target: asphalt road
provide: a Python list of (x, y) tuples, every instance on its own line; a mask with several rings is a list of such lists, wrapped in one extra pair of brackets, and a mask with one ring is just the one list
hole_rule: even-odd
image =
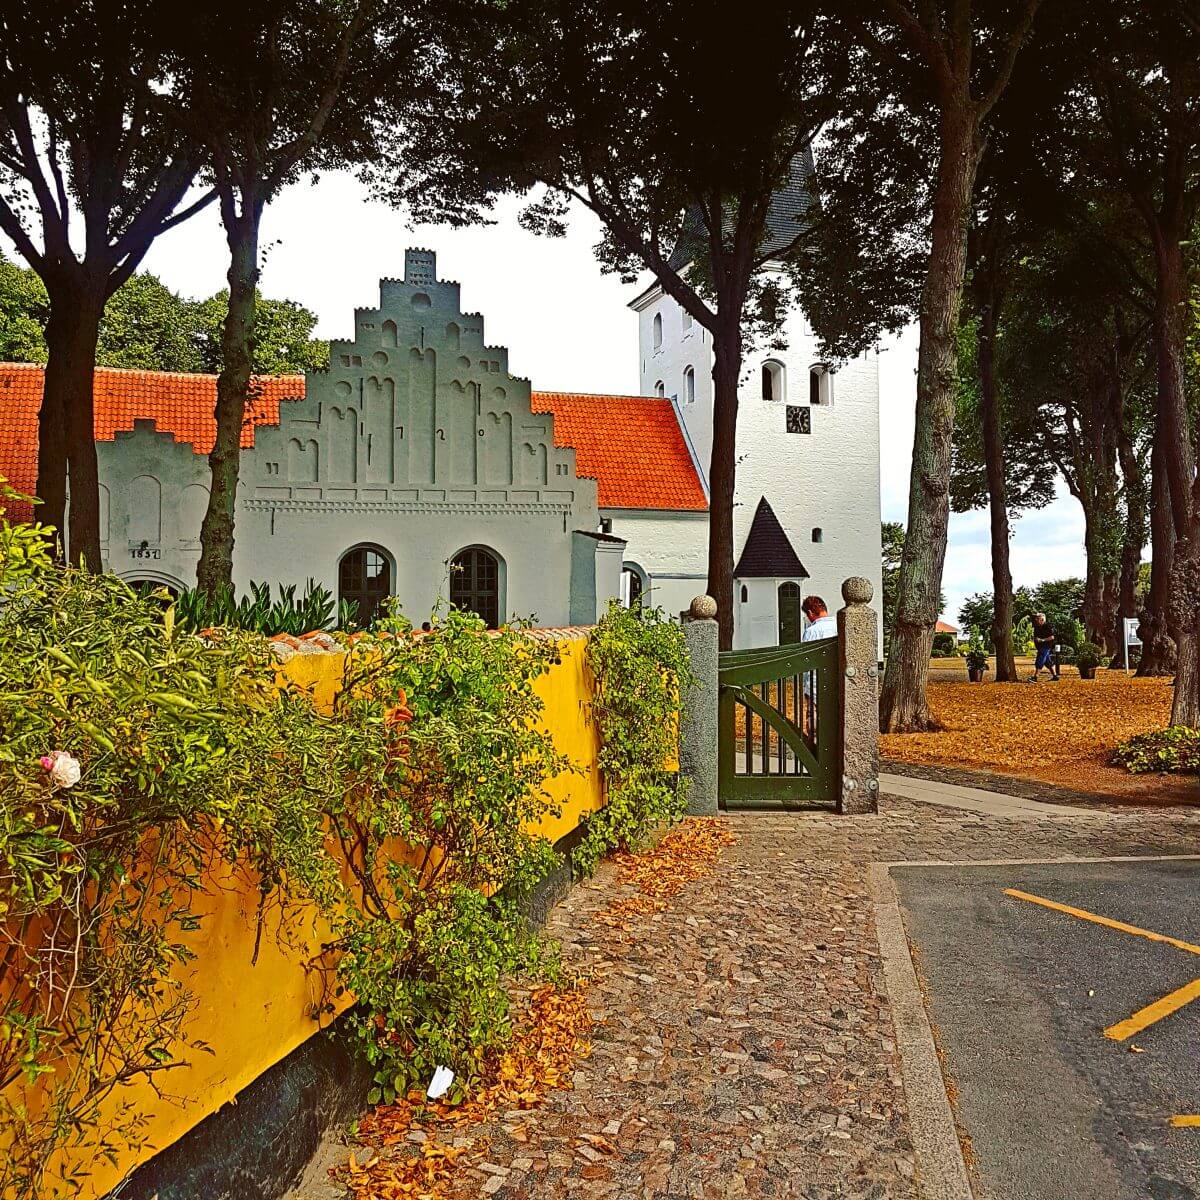
[(1200, 955), (1005, 894), (1009, 888), (1200, 946), (1200, 861), (1142, 861), (1121, 863), (893, 869), (904, 919), (959, 1122), (971, 1140), (967, 1156), (981, 1200), (1200, 1200), (1200, 1127), (1176, 1127), (1171, 1119), (1200, 1114), (1200, 998), (1177, 997), (1174, 1011), (1135, 1033), (1120, 1025), (1149, 1005), (1200, 978)]

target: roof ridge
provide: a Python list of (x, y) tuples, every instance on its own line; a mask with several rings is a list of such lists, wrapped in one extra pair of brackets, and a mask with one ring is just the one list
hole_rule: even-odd
[(669, 404), (670, 400), (666, 397), (628, 393), (600, 392), (602, 393), (567, 391), (559, 389), (532, 389), (534, 395), (553, 395), (572, 396), (581, 398), (616, 399), (663, 402)]

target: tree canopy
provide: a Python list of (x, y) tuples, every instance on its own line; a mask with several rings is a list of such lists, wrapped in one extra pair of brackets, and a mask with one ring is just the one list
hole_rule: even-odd
[[(221, 367), (221, 331), (228, 299), (224, 291), (199, 301), (180, 298), (151, 273), (137, 273), (111, 297), (100, 323), (96, 365), (126, 368), (183, 372), (218, 373)], [(294, 301), (260, 297), (256, 308), (254, 373), (276, 375), (324, 368), (328, 363), (328, 343), (311, 336), (317, 321), (315, 314)], [(46, 363), (45, 329), (49, 314), (49, 300), (37, 274), (0, 256), (0, 361)]]

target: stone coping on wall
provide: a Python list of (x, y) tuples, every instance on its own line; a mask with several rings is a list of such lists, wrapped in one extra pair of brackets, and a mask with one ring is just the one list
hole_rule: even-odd
[[(326, 630), (317, 630), (298, 636), (287, 634), (277, 634), (270, 638), (273, 652), (280, 662), (287, 662), (298, 656), (332, 653), (342, 653), (361, 639), (395, 637), (399, 635), (352, 634), (340, 641)], [(596, 626), (542, 627), (520, 630), (522, 634), (534, 640), (544, 642), (568, 641), (586, 638)], [(412, 636), (419, 637), (424, 636), (424, 631), (414, 630)], [(215, 631), (204, 630), (202, 636)]]

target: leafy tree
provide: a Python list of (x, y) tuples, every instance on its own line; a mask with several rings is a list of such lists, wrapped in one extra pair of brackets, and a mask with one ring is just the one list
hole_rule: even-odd
[[(952, 511), (965, 512), (987, 505), (991, 511), (991, 556), (994, 593), (1009, 599), (997, 610), (988, 599), (988, 625), (960, 619), (994, 650), (997, 682), (1014, 681), (1012, 581), (1010, 565), (1010, 513), (1044, 507), (1054, 499), (1055, 467), (1047, 452), (1047, 439), (1037, 407), (1026, 402), (1026, 394), (995, 379), (995, 346), (1006, 334), (997, 328), (980, 338), (982, 319), (978, 314), (960, 327), (958, 342), (959, 374), (951, 484)], [(983, 378), (991, 374), (992, 398), (985, 402)], [(981, 345), (989, 347), (981, 365)]]
[[(314, 313), (295, 301), (266, 298), (256, 292), (253, 337), (253, 373), (275, 375), (327, 369), (329, 361), (329, 343), (311, 336), (318, 320)], [(195, 369), (210, 373), (219, 373), (223, 367), (222, 346), (225, 318), (228, 308), (228, 291), (222, 291), (207, 299), (187, 305), (186, 318), (189, 336), (198, 361)]]
[[(1046, 581), (1034, 588), (1022, 587), (1015, 589), (1012, 598), (1014, 621), (1013, 643), (1015, 652), (1021, 652), (1027, 639), (1017, 628), (1029, 622), (1036, 612), (1045, 612), (1064, 646), (1074, 649), (1084, 635), (1079, 618), (1083, 610), (1085, 591), (1085, 581), (1072, 577), (1059, 580)], [(981, 592), (968, 597), (959, 609), (958, 618), (963, 629), (981, 637), (990, 633), (994, 622), (994, 598), (991, 592)]]
[(424, 105), (390, 155), (392, 170), (380, 181), (385, 194), (427, 219), (472, 220), (485, 214), (496, 192), (536, 190), (524, 221), (539, 232), (561, 234), (571, 200), (591, 210), (605, 227), (597, 252), (602, 268), (630, 280), (648, 270), (671, 298), (713, 337), (714, 403), (707, 587), (717, 601), (721, 645), (732, 644), (733, 505), (739, 380), (747, 347), (778, 338), (783, 317), (806, 278), (803, 251), (814, 243), (812, 215), (773, 211), (772, 199), (806, 160), (814, 137), (835, 109), (851, 68), (840, 24), (815, 0), (787, 5), (745, 5), (735, 21), (721, 0), (666, 0), (652, 7), (608, 0), (517, 0), (502, 6), (487, 0), (464, 0), (445, 25), (442, 84), (450, 98)]
[[(1075, 136), (1068, 150), (1078, 171), (1112, 204), (1121, 208), (1150, 250), (1153, 339), (1157, 380), (1153, 453), (1151, 521), (1156, 579), (1152, 580), (1144, 660), (1161, 656), (1166, 632), (1174, 639), (1178, 664), (1171, 723), (1194, 726), (1200, 722), (1200, 482), (1197, 476), (1193, 421), (1188, 402), (1188, 323), (1189, 277), (1194, 265), (1194, 237), (1200, 204), (1200, 1), (1180, 0), (1147, 8), (1128, 0), (1099, 5), (1076, 1), (1055, 11), (1058, 19), (1086, 31), (1077, 68), (1081, 84), (1069, 97), (1068, 119)], [(1102, 54), (1085, 54), (1086, 45), (1105, 47)]]
[(882, 617), (885, 642), (889, 641), (894, 624), (900, 564), (903, 552), (904, 538), (904, 525), (899, 522), (883, 522), (881, 526), (882, 561)]
[[(228, 305), (223, 325), (216, 409), (217, 435), (210, 455), (211, 483), (202, 529), (196, 585), (213, 598), (232, 583), (235, 497), (240, 464), (240, 441), (253, 373), (260, 230), (264, 209), (280, 190), (307, 169), (356, 163), (367, 155), (370, 142), (369, 108), (375, 97), (396, 79), (407, 80), (409, 63), (392, 55), (406, 41), (396, 33), (414, 14), (405, 5), (386, 9), (371, 0), (223, 0), (188, 9), (178, 49), (187, 102), (174, 111), (182, 130), (205, 146), (230, 254)], [(390, 28), (387, 40), (382, 37), (385, 14)]]
[[(904, 525), (899, 522), (883, 522), (881, 526), (882, 566), (882, 627), (886, 645), (894, 625), (900, 565), (902, 559), (905, 536)], [(945, 609), (946, 601), (944, 592), (939, 592), (939, 613)]]
[(49, 316), (49, 301), (45, 288), (37, 274), (10, 261), (0, 253), (0, 361), (46, 363), (46, 350), (44, 332)]
[(958, 612), (958, 620), (961, 628), (971, 636), (985, 639), (989, 637), (994, 614), (994, 598), (992, 593), (983, 592), (973, 594), (965, 599)]
[[(832, 165), (821, 198), (833, 213), (849, 213), (845, 275), (837, 285), (852, 288), (864, 282), (849, 318), (859, 318), (882, 290), (885, 310), (902, 303), (921, 318), (916, 417), (906, 540), (899, 581), (895, 628), (881, 693), (880, 728), (889, 732), (922, 730), (931, 724), (925, 688), (947, 542), (950, 468), (956, 394), (957, 332), (966, 264), (966, 237), (977, 171), (995, 106), (1004, 95), (1038, 7), (1038, 0), (1000, 6), (965, 0), (938, 5), (912, 0), (886, 0), (881, 4), (844, 5), (838, 12), (876, 66), (874, 71), (856, 76), (855, 87), (875, 95), (845, 108), (830, 137)], [(872, 226), (856, 231), (856, 213), (882, 213), (883, 239), (871, 239)], [(915, 267), (920, 275), (919, 293), (897, 299), (892, 280), (908, 280)], [(890, 216), (910, 217), (912, 197), (919, 213), (907, 226), (892, 223)]]
[(99, 494), (93, 427), (92, 375), (101, 319), (108, 299), (133, 273), (155, 238), (205, 204), (207, 197), (179, 209), (203, 157), (198, 146), (169, 127), (160, 117), (160, 99), (175, 78), (167, 62), (166, 9), (127, 0), (42, 0), (36, 5), (6, 6), (0, 13), (0, 228), (42, 280), (49, 298), (46, 380), (39, 418), (38, 489), (45, 521), (63, 530), (68, 460), (71, 480), (69, 551), (94, 571), (100, 568)]
[[(201, 301), (182, 300), (152, 274), (139, 272), (119, 288), (107, 303), (98, 331), (96, 365), (134, 369), (218, 373), (221, 368), (221, 332), (228, 296), (224, 291)], [(258, 296), (256, 304), (254, 373), (274, 375), (323, 369), (328, 365), (328, 343), (310, 336), (317, 323), (316, 315), (296, 302)], [(37, 273), (0, 258), (0, 360), (46, 363), (45, 330), (49, 314), (49, 301)]]
[(1149, 449), (1149, 415), (1153, 407), (1149, 312), (1130, 271), (1111, 257), (1097, 262), (1097, 239), (1120, 237), (1114, 221), (1094, 202), (1083, 221), (1072, 218), (1024, 256), (1012, 279), (1013, 304), (1006, 324), (1002, 368), (1042, 432), (1038, 443), (1084, 509), (1088, 583), (1084, 617), (1090, 638), (1113, 647), (1121, 617), (1137, 613), (1136, 571), (1146, 539), (1147, 504), (1146, 465)]
[[(987, 505), (989, 516), (993, 589), (997, 598), (992, 627), (986, 634), (995, 652), (997, 682), (1017, 680), (1013, 655), (1010, 548), (1012, 513), (1049, 504), (1054, 494), (1054, 473), (1037, 405), (1028, 402), (1028, 393), (1012, 376), (1020, 355), (1006, 352), (1006, 319), (1013, 301), (1013, 280), (1031, 246), (1036, 246), (1058, 215), (1061, 202), (1055, 185), (1057, 130), (1045, 117), (1045, 58), (1054, 48), (1035, 43), (1021, 57), (1014, 72), (1014, 82), (998, 103), (979, 170), (967, 243), (968, 281), (963, 298), (969, 318), (959, 328), (959, 392), (956, 412), (951, 504), (956, 511)], [(1060, 77), (1052, 71), (1049, 77), (1061, 86)]]
[(133, 276), (115, 292), (106, 306), (99, 330), (96, 360), (99, 365), (148, 370), (193, 371), (200, 368), (187, 317), (188, 304), (150, 273), (140, 273)]

